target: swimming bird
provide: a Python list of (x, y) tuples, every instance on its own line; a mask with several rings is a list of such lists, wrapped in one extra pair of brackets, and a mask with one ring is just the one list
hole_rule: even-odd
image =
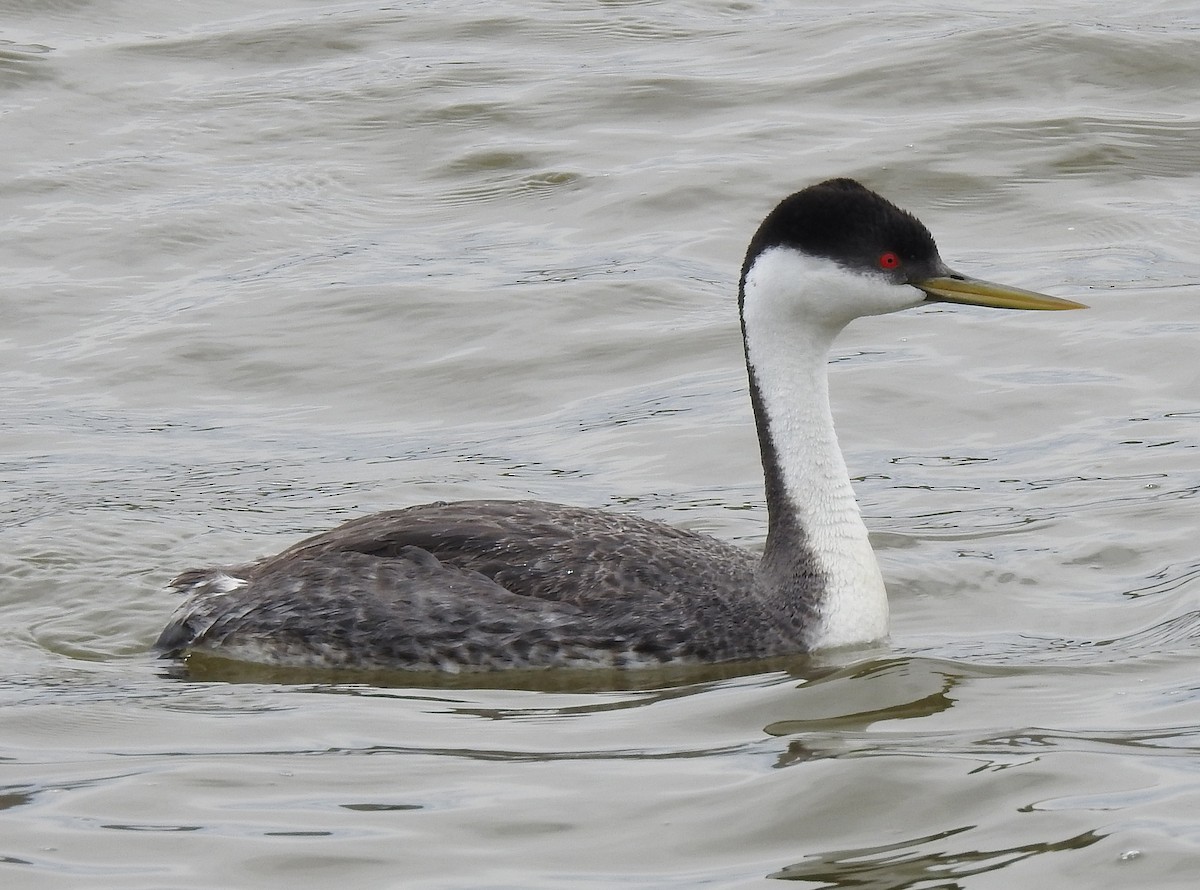
[(759, 658), (881, 641), (888, 632), (888, 598), (835, 435), (825, 365), (834, 338), (851, 320), (941, 301), (1023, 310), (1084, 309), (1080, 303), (966, 277), (947, 268), (923, 223), (854, 180), (834, 178), (787, 196), (766, 216), (749, 243), (740, 277), (738, 302), (752, 405), (764, 472), (768, 525), (762, 556), (708, 536), (627, 514), (533, 501), (482, 500), (427, 504), (357, 518), (259, 561), (236, 566), (185, 571), (170, 586), (188, 596), (155, 643), (165, 657), (204, 652), (236, 660), (286, 666), (447, 671), (568, 666), (618, 668)]

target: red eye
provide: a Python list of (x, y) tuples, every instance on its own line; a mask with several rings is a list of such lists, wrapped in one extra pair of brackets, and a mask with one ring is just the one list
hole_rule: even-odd
[(901, 263), (900, 257), (895, 252), (887, 251), (880, 255), (878, 261), (878, 265), (883, 269), (894, 269), (899, 267)]

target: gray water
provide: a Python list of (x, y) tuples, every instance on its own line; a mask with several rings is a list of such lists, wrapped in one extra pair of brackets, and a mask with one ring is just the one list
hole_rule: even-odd
[[(674, 2), (384, 4), (87, 2), (4, 3), (0, 45), (0, 887), (22, 888), (481, 888), (854, 887), (859, 888), (1194, 887), (1200, 863), (1200, 395), (1200, 13), (1194, 4), (1097, 2), (1042, 5)], [(855, 176), (921, 216), (960, 270), (1090, 303), (1089, 312), (1019, 314), (946, 306), (856, 322), (836, 346), (830, 373), (840, 434), (894, 603), (888, 647), (777, 663), (619, 676), (565, 674), (457, 679), (283, 675), (200, 665), (184, 676), (148, 653), (176, 600), (161, 588), (182, 567), (251, 558), (360, 513), (444, 498), (529, 496), (637, 512), (759, 547), (765, 516), (733, 299), (738, 268), (752, 228), (783, 194), (833, 174)]]

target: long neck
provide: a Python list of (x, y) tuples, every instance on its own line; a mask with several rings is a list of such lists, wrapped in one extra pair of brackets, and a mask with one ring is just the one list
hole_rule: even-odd
[(784, 324), (744, 305), (743, 327), (752, 401), (757, 423), (765, 475), (769, 528), (764, 556), (758, 571), (759, 594), (772, 599), (790, 614), (811, 649), (870, 642), (886, 637), (888, 614), (886, 593), (837, 441), (829, 402), (826, 366), (829, 348), (840, 327), (807, 327)]

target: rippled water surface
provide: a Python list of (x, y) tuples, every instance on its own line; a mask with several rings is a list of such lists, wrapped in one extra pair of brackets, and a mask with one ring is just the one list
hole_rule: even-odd
[[(949, 888), (1193, 888), (1200, 865), (1200, 434), (1200, 12), (1185, 2), (1039, 5), (678, 2), (377, 4), (77, 2), (6, 2), (0, 41), (0, 885), (6, 888), (409, 887), (450, 888), (764, 887)], [(922, 216), (951, 264), (982, 276), (1086, 301), (1089, 312), (1012, 314), (945, 306), (857, 322), (837, 344), (830, 373), (841, 436), (893, 601), (893, 639), (877, 650), (699, 671), (460, 678), (292, 675), (199, 664), (185, 677), (147, 651), (176, 601), (161, 588), (182, 567), (261, 555), (354, 514), (442, 498), (529, 496), (636, 511), (758, 547), (765, 514), (736, 323), (735, 278), (752, 228), (782, 194), (831, 175), (854, 175)]]

